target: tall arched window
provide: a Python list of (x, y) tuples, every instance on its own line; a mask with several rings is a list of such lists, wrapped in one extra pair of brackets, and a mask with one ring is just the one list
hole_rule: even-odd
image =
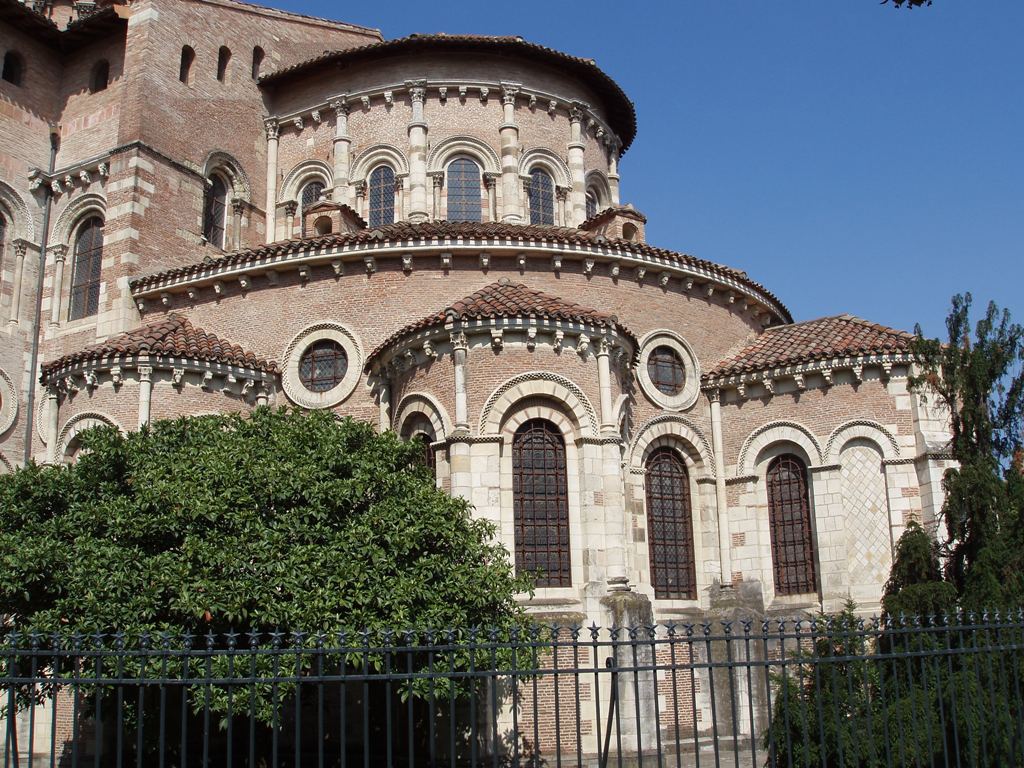
[(2, 79), (16, 86), (21, 86), (23, 81), (25, 65), (23, 57), (17, 51), (9, 51), (4, 55), (2, 71)]
[(219, 248), (224, 248), (227, 199), (229, 186), (226, 180), (219, 174), (214, 174), (206, 191), (204, 208), (203, 233), (207, 242)]
[(231, 55), (230, 49), (225, 46), (221, 46), (218, 53), (217, 74), (217, 80), (223, 82), (226, 78)]
[(693, 538), (693, 524), (689, 478), (685, 464), (679, 454), (671, 448), (663, 447), (653, 451), (647, 461), (645, 477), (649, 550), (651, 577), (656, 599), (696, 599), (695, 557)]
[(84, 221), (79, 228), (75, 239), (70, 297), (69, 320), (75, 320), (94, 315), (98, 312), (103, 241), (103, 221), (99, 216), (93, 216)]
[(108, 87), (109, 77), (109, 63), (106, 59), (102, 59), (94, 65), (91, 75), (90, 84), (90, 91), (94, 93), (104, 90)]
[(368, 190), (369, 212), (369, 227), (376, 227), (394, 222), (395, 214), (394, 206), (395, 198), (395, 175), (393, 169), (386, 165), (381, 165), (372, 171), (369, 177)]
[(806, 464), (798, 457), (790, 453), (774, 458), (769, 465), (766, 476), (769, 511), (770, 532), (774, 573), (775, 591), (781, 595), (809, 593), (818, 591), (814, 560), (814, 550)]
[(423, 451), (422, 456), (424, 463), (432, 472), (436, 472), (436, 457), (431, 445), (436, 439), (433, 426), (425, 415), (419, 414), (407, 421), (403, 430), (403, 437), (408, 440), (414, 440), (419, 443)]
[(195, 50), (190, 46), (186, 45), (181, 48), (179, 71), (179, 79), (182, 83), (189, 84), (191, 76), (191, 70), (195, 57)]
[(569, 519), (565, 445), (561, 434), (554, 425), (544, 419), (534, 419), (525, 422), (517, 429), (513, 439), (513, 485), (516, 570), (538, 572), (536, 586), (547, 587), (572, 586), (569, 538)]
[(598, 199), (597, 195), (592, 189), (586, 192), (585, 201), (586, 210), (585, 214), (587, 220), (596, 215), (598, 211)]
[(260, 45), (253, 47), (251, 75), (253, 79), (258, 79), (261, 73), (261, 67), (266, 54)]
[(300, 233), (305, 236), (305, 214), (308, 208), (318, 202), (323, 194), (326, 187), (325, 183), (319, 180), (315, 180), (308, 183), (303, 187), (300, 196)]
[(457, 158), (449, 164), (447, 172), (447, 218), (451, 221), (480, 222), (482, 218), (481, 175), (480, 169), (476, 162), (467, 158)]
[(534, 168), (530, 175), (529, 199), (530, 215), (530, 224), (554, 225), (554, 185), (551, 175), (539, 168)]

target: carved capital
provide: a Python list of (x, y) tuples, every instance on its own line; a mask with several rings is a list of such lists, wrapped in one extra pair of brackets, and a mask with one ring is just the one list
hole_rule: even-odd
[(561, 201), (566, 201), (571, 190), (571, 188), (565, 186), (557, 185), (555, 189), (557, 199)]
[(582, 121), (584, 114), (584, 105), (580, 102), (572, 102), (572, 103), (569, 109), (569, 117), (571, 122), (576, 123)]
[(297, 201), (293, 200), (289, 200), (284, 203), (285, 212), (287, 216), (293, 216), (296, 214), (298, 207)]
[(450, 334), (450, 342), (454, 351), (460, 350), (464, 351), (468, 350), (468, 340), (465, 333), (461, 331)]
[(329, 106), (338, 116), (348, 116), (350, 112), (350, 106), (347, 101), (347, 96), (344, 95), (329, 102)]
[(64, 262), (68, 252), (68, 246), (64, 244), (56, 244), (50, 248), (55, 262)]
[(506, 84), (501, 85), (503, 103), (506, 105), (515, 105), (516, 98), (520, 91), (520, 87), (518, 85)]
[(21, 239), (14, 239), (13, 243), (15, 254), (18, 258), (24, 258), (27, 252), (27, 249), (29, 244), (27, 240)]
[(243, 212), (245, 203), (243, 199), (239, 198), (233, 198), (231, 202), (232, 208), (234, 213), (240, 216)]
[(149, 365), (139, 365), (137, 369), (139, 377), (141, 382), (152, 382), (153, 367)]
[(428, 175), (430, 175), (432, 180), (432, 184), (434, 188), (439, 189), (443, 187), (444, 183), (444, 172), (432, 172)]
[(269, 140), (276, 140), (279, 138), (280, 126), (277, 120), (273, 119), (269, 119), (264, 121), (268, 141)]

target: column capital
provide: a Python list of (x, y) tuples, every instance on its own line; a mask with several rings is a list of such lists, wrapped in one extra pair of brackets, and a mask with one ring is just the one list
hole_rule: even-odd
[(506, 83), (502, 83), (501, 87), (503, 103), (506, 105), (510, 105), (514, 106), (516, 98), (520, 91), (520, 87), (518, 84)]
[(492, 172), (484, 172), (482, 175), (485, 188), (490, 189), (494, 187), (501, 175), (500, 173)]
[(231, 204), (234, 213), (239, 215), (243, 212), (245, 205), (245, 201), (241, 198), (232, 198)]
[(64, 262), (66, 258), (69, 249), (67, 245), (62, 243), (53, 245), (49, 248), (56, 262)]
[(347, 100), (347, 93), (329, 101), (329, 106), (336, 114), (346, 116), (350, 115), (350, 106)]
[(266, 119), (264, 123), (268, 140), (277, 140), (279, 137), (280, 125), (276, 119)]
[(721, 403), (722, 399), (722, 390), (716, 387), (711, 389), (705, 390), (705, 394), (710, 404), (711, 403)]
[(598, 338), (596, 354), (600, 357), (606, 357), (610, 355), (617, 346), (614, 341), (605, 336)]
[(289, 200), (284, 203), (285, 212), (287, 216), (294, 216), (297, 211), (298, 205), (297, 201), (293, 200)]
[(408, 80), (404, 82), (408, 90), (411, 101), (422, 103), (426, 97), (426, 79), (418, 79), (414, 80)]
[(433, 171), (428, 174), (431, 178), (433, 183), (433, 187), (439, 189), (443, 187), (445, 174), (444, 171)]
[(355, 191), (357, 197), (365, 197), (367, 190), (367, 184), (365, 178), (364, 180), (360, 180), (354, 183)]
[(571, 191), (571, 187), (564, 186), (560, 185), (556, 185), (555, 190), (557, 199), (564, 201), (568, 198), (568, 196)]
[(27, 253), (27, 249), (30, 243), (27, 240), (20, 238), (13, 240), (13, 244), (16, 256), (23, 258)]
[(575, 123), (582, 121), (586, 106), (584, 103), (577, 101), (573, 101), (569, 109), (569, 115), (570, 121)]
[(152, 382), (153, 367), (150, 365), (139, 365), (137, 368), (138, 374), (141, 382)]
[(454, 351), (464, 351), (468, 350), (468, 340), (466, 335), (464, 332), (460, 331), (455, 333), (450, 333), (450, 342), (452, 345)]

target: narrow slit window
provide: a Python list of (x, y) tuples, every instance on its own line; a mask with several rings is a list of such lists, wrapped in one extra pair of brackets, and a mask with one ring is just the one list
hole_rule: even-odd
[(195, 50), (190, 46), (186, 45), (182, 47), (180, 59), (179, 72), (179, 80), (183, 83), (190, 84), (192, 67), (195, 57)]
[(217, 73), (217, 80), (223, 82), (227, 79), (228, 69), (231, 57), (231, 51), (226, 46), (222, 46), (219, 50), (218, 54)]

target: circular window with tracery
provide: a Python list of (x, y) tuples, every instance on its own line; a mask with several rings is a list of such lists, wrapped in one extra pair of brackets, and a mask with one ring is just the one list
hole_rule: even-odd
[(282, 386), (289, 399), (297, 405), (307, 408), (327, 408), (344, 401), (354, 390), (358, 382), (363, 362), (362, 349), (355, 335), (348, 328), (338, 323), (326, 322), (309, 326), (294, 337), (285, 351), (282, 381)]
[(688, 344), (677, 334), (668, 330), (657, 330), (648, 334), (641, 340), (640, 363), (637, 370), (639, 383), (645, 395), (655, 404), (669, 410), (684, 410), (695, 404), (699, 391), (700, 374), (698, 362)]
[(679, 394), (683, 389), (685, 382), (685, 369), (682, 359), (676, 350), (666, 345), (660, 345), (652, 350), (647, 360), (647, 367), (648, 375), (656, 388), (664, 394), (672, 396)]
[(321, 393), (331, 390), (343, 381), (348, 367), (348, 358), (343, 346), (333, 339), (323, 339), (312, 344), (303, 352), (299, 362), (298, 374), (303, 385), (312, 392)]

